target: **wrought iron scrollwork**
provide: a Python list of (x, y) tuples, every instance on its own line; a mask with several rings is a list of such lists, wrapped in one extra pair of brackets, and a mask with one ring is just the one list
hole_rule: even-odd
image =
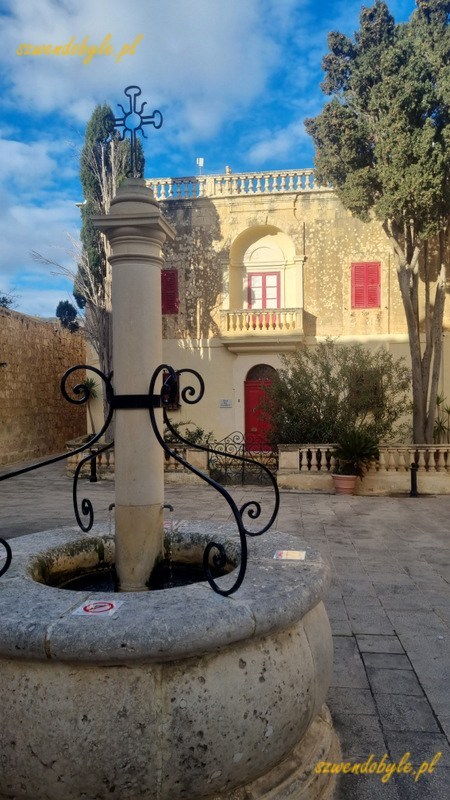
[[(278, 463), (278, 455), (276, 450), (267, 445), (266, 441), (258, 440), (253, 437), (249, 441), (241, 431), (235, 431), (224, 438), (210, 443), (214, 451), (210, 453), (208, 460), (208, 466), (211, 475), (222, 484), (244, 485), (249, 483), (253, 484), (266, 485), (270, 483), (267, 470), (261, 469), (261, 465), (265, 466), (271, 474), (277, 471)], [(235, 454), (248, 459), (241, 462), (234, 459)]]
[[(224, 569), (229, 561), (223, 543), (212, 541), (207, 544), (203, 557), (203, 565), (206, 578), (212, 589), (220, 595), (227, 596), (237, 591), (245, 576), (248, 555), (247, 536), (259, 536), (270, 528), (278, 513), (280, 498), (275, 477), (265, 464), (234, 453), (227, 453), (227, 457), (259, 467), (265, 473), (274, 490), (274, 507), (268, 522), (256, 531), (248, 529), (243, 519), (248, 518), (253, 521), (259, 519), (262, 511), (261, 504), (255, 500), (248, 501), (239, 508), (227, 490), (221, 484), (188, 462), (164, 440), (157, 421), (155, 409), (162, 407), (164, 423), (176, 442), (213, 454), (223, 455), (223, 451), (190, 442), (182, 436), (171, 423), (167, 411), (179, 398), (188, 405), (196, 404), (203, 398), (205, 387), (200, 373), (190, 369), (175, 370), (167, 364), (162, 364), (154, 372), (150, 381), (148, 396), (140, 395), (127, 395), (115, 396), (111, 381), (112, 375), (107, 376), (96, 367), (85, 365), (77, 365), (67, 370), (61, 381), (61, 391), (64, 398), (72, 404), (79, 405), (86, 403), (90, 397), (89, 388), (81, 381), (68, 390), (68, 382), (71, 375), (80, 370), (91, 371), (102, 380), (108, 408), (106, 419), (100, 431), (88, 441), (76, 449), (0, 476), (0, 481), (58, 462), (92, 448), (108, 430), (115, 408), (148, 408), (152, 428), (155, 436), (167, 456), (174, 459), (219, 492), (228, 504), (235, 519), (240, 538), (241, 556), (236, 578), (232, 586), (226, 589), (219, 587), (212, 573), (211, 562), (215, 568)], [(93, 527), (94, 511), (91, 501), (84, 497), (79, 504), (77, 491), (79, 476), (84, 465), (113, 446), (113, 441), (91, 452), (80, 461), (75, 470), (73, 485), (73, 506), (78, 525), (86, 533)], [(6, 551), (5, 563), (0, 567), (0, 577), (7, 571), (11, 563), (11, 548), (7, 541), (0, 539), (0, 544)], [(192, 376), (198, 385), (189, 384), (180, 390), (180, 376), (185, 374)], [(162, 387), (156, 392), (156, 385), (163, 376)]]
[[(111, 376), (107, 377), (102, 371), (95, 367), (77, 365), (67, 370), (61, 381), (61, 391), (65, 399), (72, 404), (80, 405), (87, 402), (89, 398), (89, 393), (83, 383), (76, 384), (71, 390), (74, 396), (69, 395), (66, 387), (69, 376), (78, 370), (85, 369), (94, 372), (104, 382), (106, 399), (108, 406), (108, 412), (104, 424), (95, 437), (82, 447), (72, 451), (69, 455), (73, 456), (98, 442), (107, 430), (112, 420), (114, 409), (113, 404), (114, 394), (111, 382)], [(75, 470), (73, 484), (73, 504), (75, 516), (79, 527), (85, 532), (91, 531), (94, 520), (94, 512), (92, 502), (87, 498), (83, 498), (81, 502), (81, 514), (89, 519), (84, 523), (79, 511), (78, 496), (78, 482), (81, 471), (84, 465), (112, 447), (114, 443), (113, 441), (89, 454), (79, 462)]]
[[(81, 371), (90, 371), (97, 375), (104, 383), (105, 394), (109, 409), (104, 423), (100, 431), (79, 447), (66, 453), (58, 455), (28, 466), (0, 475), (0, 482), (64, 460), (74, 456), (90, 448), (100, 440), (110, 425), (113, 414), (113, 400), (114, 394), (111, 382), (111, 376), (107, 377), (98, 368), (87, 365), (76, 365), (67, 370), (61, 380), (60, 387), (63, 397), (69, 402), (76, 405), (82, 405), (89, 400), (90, 393), (85, 384), (81, 381), (68, 390), (68, 379), (73, 373)], [(81, 514), (79, 508), (77, 493), (79, 475), (83, 466), (101, 453), (112, 447), (114, 443), (112, 442), (89, 454), (78, 464), (74, 474), (73, 491), (73, 501), (75, 517), (82, 531), (88, 532), (92, 527), (94, 519), (94, 513), (91, 501), (85, 497), (81, 502)], [(6, 550), (6, 561), (0, 569), (0, 577), (7, 571), (11, 562), (11, 548), (5, 540), (0, 538), (0, 542)], [(82, 521), (81, 515), (88, 518), (87, 524)]]
[[(264, 464), (259, 465), (267, 474), (274, 491), (274, 508), (267, 524), (255, 531), (249, 530), (244, 523), (244, 514), (252, 520), (260, 518), (262, 509), (259, 501), (248, 501), (239, 508), (227, 490), (215, 480), (192, 465), (177, 452), (170, 447), (161, 434), (156, 420), (154, 408), (150, 407), (149, 411), (152, 428), (157, 439), (166, 453), (218, 491), (228, 503), (236, 522), (240, 538), (241, 556), (237, 577), (232, 586), (227, 589), (220, 589), (211, 572), (210, 557), (215, 568), (223, 569), (228, 561), (224, 544), (212, 541), (206, 546), (203, 557), (203, 565), (207, 581), (214, 591), (224, 596), (229, 596), (241, 586), (246, 571), (248, 550), (246, 536), (259, 536), (270, 528), (278, 514), (280, 497), (276, 479)], [(209, 453), (219, 452), (212, 448), (197, 444), (193, 445), (174, 428), (167, 413), (167, 408), (178, 394), (180, 374), (191, 374), (198, 383), (198, 387), (188, 386), (181, 389), (181, 399), (191, 405), (200, 401), (204, 393), (204, 383), (200, 374), (194, 370), (186, 369), (175, 371), (171, 366), (163, 364), (156, 369), (150, 381), (149, 394), (153, 396), (158, 379), (163, 373), (167, 374), (161, 392), (161, 402), (163, 409), (164, 424), (176, 440), (184, 444)], [(250, 459), (230, 453), (230, 457), (244, 462), (255, 463)]]
[(6, 573), (9, 568), (11, 564), (12, 558), (12, 553), (11, 548), (8, 542), (0, 537), (0, 547), (4, 549), (6, 553), (5, 562), (3, 565), (0, 565), (0, 577)]

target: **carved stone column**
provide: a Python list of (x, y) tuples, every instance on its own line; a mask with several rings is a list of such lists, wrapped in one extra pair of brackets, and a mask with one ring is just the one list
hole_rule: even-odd
[[(111, 247), (113, 330), (113, 385), (116, 396), (147, 394), (151, 376), (162, 361), (161, 291), (162, 246), (167, 237), (174, 238), (175, 232), (162, 215), (159, 205), (142, 179), (128, 179), (119, 189), (107, 215), (94, 218), (94, 225), (104, 233)], [(115, 415), (116, 505), (115, 509), (116, 537), (116, 566), (121, 591), (144, 591), (151, 571), (163, 548), (163, 453), (151, 430), (148, 411), (143, 408), (119, 408)]]

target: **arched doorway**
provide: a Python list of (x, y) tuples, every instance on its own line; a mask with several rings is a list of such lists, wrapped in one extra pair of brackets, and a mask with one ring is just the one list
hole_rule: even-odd
[(259, 364), (249, 370), (244, 385), (245, 438), (246, 450), (257, 451), (272, 450), (269, 440), (270, 428), (270, 421), (263, 411), (265, 396), (265, 391), (271, 384), (276, 371), (273, 367), (266, 364)]

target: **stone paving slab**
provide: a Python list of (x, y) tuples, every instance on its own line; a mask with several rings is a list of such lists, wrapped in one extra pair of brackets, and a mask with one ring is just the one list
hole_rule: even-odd
[(394, 636), (361, 635), (356, 637), (358, 645), (362, 653), (400, 654), (404, 652), (402, 645), (398, 638)]
[(398, 669), (393, 670), (388, 668), (371, 667), (366, 665), (366, 670), (370, 685), (374, 693), (385, 694), (396, 694), (422, 697), (424, 693), (416, 676), (412, 670)]
[(375, 697), (378, 713), (384, 730), (388, 731), (439, 732), (440, 728), (430, 705), (426, 697), (418, 697), (407, 694), (378, 693)]
[(328, 704), (334, 716), (348, 714), (377, 715), (377, 710), (374, 701), (373, 695), (370, 688), (361, 688), (359, 689), (333, 686), (328, 698)]
[(368, 680), (366, 674), (356, 643), (353, 637), (335, 636), (334, 637), (334, 667), (331, 682), (331, 687), (360, 689), (369, 688)]
[(340, 778), (336, 791), (334, 800), (401, 800), (396, 787), (394, 779), (387, 783), (382, 783), (380, 779), (370, 775), (356, 776), (358, 775), (345, 775)]
[(431, 762), (436, 753), (441, 752), (442, 755), (438, 763), (442, 767), (450, 769), (450, 747), (446, 737), (441, 733), (419, 732), (398, 732), (386, 731), (386, 738), (393, 760), (399, 761), (405, 753), (410, 752), (410, 761), (416, 766), (420, 766), (421, 763), (425, 761)]
[(378, 653), (373, 653), (363, 652), (362, 656), (367, 672), (370, 667), (376, 667), (390, 670), (412, 670), (412, 666), (406, 654)]
[[(447, 800), (450, 796), (450, 642), (449, 629), (450, 607), (450, 497), (350, 497), (282, 491), (280, 511), (274, 530), (292, 534), (305, 543), (317, 548), (330, 565), (334, 576), (326, 601), (335, 642), (334, 672), (328, 700), (336, 729), (340, 735), (343, 760), (382, 759), (383, 755), (396, 763), (409, 751), (415, 769), (440, 751), (443, 755), (433, 774), (422, 775), (416, 783), (411, 775), (394, 775), (384, 784), (380, 775), (341, 775), (334, 800)], [(71, 481), (64, 476), (64, 467), (60, 464), (0, 483), (0, 535), (7, 538), (74, 523)], [(167, 511), (167, 519), (201, 519), (220, 523), (233, 522), (229, 506), (208, 487), (167, 486), (166, 501), (174, 506), (173, 516)], [(92, 499), (97, 522), (108, 525), (110, 504), (114, 502), (114, 482), (83, 480), (78, 495)], [(261, 502), (264, 509), (270, 502), (270, 490), (265, 487), (231, 487), (232, 496), (239, 507), (251, 499)]]

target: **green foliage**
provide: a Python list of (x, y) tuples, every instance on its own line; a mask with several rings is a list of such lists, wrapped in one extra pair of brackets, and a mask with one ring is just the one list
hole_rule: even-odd
[(60, 301), (56, 309), (56, 316), (60, 321), (62, 326), (67, 329), (72, 333), (79, 329), (79, 325), (76, 321), (77, 311), (73, 305), (68, 301)]
[(271, 422), (273, 443), (336, 443), (348, 430), (361, 429), (378, 441), (399, 435), (400, 420), (410, 409), (409, 395), (410, 375), (403, 358), (396, 359), (382, 347), (370, 351), (360, 344), (342, 345), (330, 339), (314, 347), (304, 347), (296, 352), (282, 357), (283, 366), (267, 392), (268, 399), (267, 412)]
[(98, 385), (94, 377), (86, 377), (82, 384), (87, 400), (87, 409), (89, 417), (91, 429), (91, 436), (95, 436), (95, 426), (90, 404), (90, 401), (98, 397)]
[(426, 238), (439, 232), (450, 210), (450, 38), (447, 19), (450, 8), (449, 0), (418, 0), (417, 9), (409, 22), (396, 25), (385, 3), (378, 1), (370, 8), (362, 8), (360, 27), (353, 40), (339, 33), (329, 34), (330, 53), (324, 58), (325, 79), (322, 86), (325, 93), (334, 96), (319, 116), (304, 123), (316, 143), (316, 167), (319, 180), (333, 185), (346, 207), (366, 221), (372, 211), (381, 220), (393, 220), (403, 232), (404, 222), (413, 220), (416, 237)]
[[(197, 425), (192, 428), (188, 427), (194, 424), (190, 421), (182, 421), (178, 422), (170, 422), (175, 431), (178, 433), (192, 445), (198, 445), (207, 446), (213, 439), (214, 435), (212, 431), (206, 432), (204, 429)], [(166, 442), (176, 444), (178, 440), (173, 435), (171, 431), (167, 428), (164, 429), (164, 438)]]
[(336, 445), (332, 451), (332, 456), (337, 460), (334, 469), (334, 474), (347, 475), (356, 475), (362, 479), (367, 469), (372, 461), (379, 458), (378, 441), (366, 430), (362, 428), (358, 429), (351, 429), (341, 434)]
[(433, 440), (435, 444), (448, 444), (450, 441), (450, 405), (445, 405), (446, 401), (446, 397), (438, 394), (436, 398), (436, 416), (433, 433)]
[(87, 377), (83, 382), (83, 386), (85, 390), (87, 396), (89, 400), (97, 398), (98, 394), (97, 389), (98, 391), (98, 385), (96, 381), (93, 377)]
[(16, 304), (17, 297), (11, 293), (5, 294), (0, 294), (0, 307), (9, 309), (14, 307)]
[[(316, 145), (316, 173), (320, 182), (332, 185), (345, 207), (365, 222), (378, 217), (392, 246), (396, 262), (397, 274), (408, 330), (412, 366), (413, 428), (414, 441), (419, 444), (432, 441), (442, 348), (442, 335), (450, 244), (450, 33), (449, 25), (450, 0), (416, 0), (416, 9), (408, 22), (396, 24), (385, 3), (377, 0), (372, 7), (362, 9), (359, 29), (352, 40), (339, 33), (331, 33), (328, 40), (330, 51), (323, 61), (325, 79), (322, 88), (332, 98), (317, 117), (305, 121), (305, 125)], [(424, 283), (423, 304), (419, 303), (420, 282)]]
[[(85, 140), (80, 159), (80, 178), (85, 201), (81, 209), (82, 225), (80, 234), (84, 257), (78, 268), (80, 272), (89, 269), (98, 293), (100, 297), (106, 273), (106, 256), (103, 236), (94, 228), (92, 221), (93, 215), (106, 213), (116, 188), (124, 179), (129, 169), (130, 151), (129, 138), (121, 142), (113, 131), (113, 114), (109, 105), (97, 105), (86, 127)], [(83, 309), (87, 301), (81, 288), (86, 282), (80, 275), (74, 286), (74, 295), (78, 305)], [(142, 176), (144, 169), (144, 158), (140, 141), (137, 140), (136, 148), (138, 173)]]

